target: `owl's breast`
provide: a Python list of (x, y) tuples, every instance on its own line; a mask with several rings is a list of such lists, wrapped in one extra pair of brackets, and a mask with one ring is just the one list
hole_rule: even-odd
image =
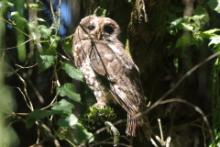
[(87, 84), (91, 85), (95, 85), (96, 75), (92, 67), (91, 66), (89, 57), (87, 56), (83, 61), (81, 65), (80, 69), (83, 74), (85, 79), (86, 79)]

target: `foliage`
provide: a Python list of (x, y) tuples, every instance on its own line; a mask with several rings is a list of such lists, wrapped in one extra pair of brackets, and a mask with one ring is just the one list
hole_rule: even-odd
[[(207, 42), (209, 48), (207, 49), (212, 49), (214, 53), (218, 54), (220, 50), (220, 33), (219, 35), (220, 29), (218, 28), (207, 27), (211, 25), (209, 25), (210, 19), (209, 20), (210, 15), (207, 10), (205, 6), (203, 5), (204, 6), (199, 6), (194, 10), (194, 14), (191, 16), (187, 16), (176, 19), (170, 23), (169, 30), (171, 35), (176, 35), (181, 31), (186, 33), (184, 34), (177, 39), (175, 46), (175, 48), (184, 48), (194, 46), (200, 49), (202, 45)], [(219, 146), (219, 131), (216, 131), (219, 129), (219, 125), (220, 121), (218, 111), (219, 113), (219, 101), (220, 97), (219, 92), (219, 68), (220, 64), (219, 63), (219, 57), (217, 57), (214, 62), (211, 74), (211, 78), (209, 79), (212, 79), (210, 83), (211, 87), (210, 89), (211, 93), (209, 93), (213, 96), (212, 101), (213, 128), (215, 131), (214, 135), (215, 137), (213, 142), (209, 145), (210, 147)], [(218, 13), (220, 13), (219, 9), (220, 3), (220, 1), (214, 0), (210, 0), (206, 3), (209, 8)]]
[(92, 131), (95, 131), (96, 130), (105, 124), (106, 121), (114, 122), (116, 119), (116, 115), (111, 107), (107, 107), (100, 109), (95, 106), (92, 106), (89, 108), (89, 112), (86, 113), (82, 119), (82, 122), (86, 127), (87, 128)]
[[(0, 57), (0, 91), (1, 95), (0, 97), (1, 101), (0, 106), (0, 138), (1, 138), (0, 142), (0, 146), (8, 147), (11, 146), (18, 146), (18, 143), (19, 141), (17, 136), (9, 122), (8, 117), (13, 112), (15, 105), (15, 103), (12, 97), (8, 87), (5, 85), (4, 80), (5, 63), (2, 57)], [(3, 35), (5, 34), (5, 30), (4, 26), (5, 24), (2, 20), (0, 23), (0, 48), (3, 48), (5, 44), (4, 45)], [(0, 1), (0, 19), (2, 19), (4, 15), (7, 5), (6, 1)]]
[(9, 123), (8, 119), (7, 119), (9, 114), (10, 116), (15, 106), (15, 104), (13, 100), (9, 91), (9, 88), (4, 85), (3, 74), (4, 68), (2, 58), (0, 58), (1, 61), (0, 66), (1, 71), (0, 74), (0, 88), (1, 86), (0, 92), (2, 95), (0, 96), (1, 100), (0, 107), (0, 135), (1, 139), (0, 142), (0, 146), (8, 147), (13, 146), (18, 146), (18, 143), (19, 141), (17, 136), (13, 129)]
[[(65, 54), (62, 55), (59, 50), (61, 42), (65, 44), (72, 40), (72, 36), (62, 39), (58, 33), (59, 26), (56, 24), (59, 23), (59, 16), (58, 11), (52, 15), (55, 21), (51, 24), (45, 20), (45, 18), (37, 14), (44, 8), (44, 4), (39, 1), (35, 3), (21, 1), (18, 1), (10, 3), (8, 10), (13, 9), (13, 12), (8, 11), (9, 19), (7, 23), (12, 26), (11, 30), (16, 34), (16, 38), (17, 62), (23, 63), (23, 66), (32, 64), (33, 62), (38, 68), (27, 68), (28, 72), (34, 73), (34, 69), (39, 74), (44, 74), (44, 72), (52, 72), (50, 76), (51, 87), (46, 88), (53, 90), (49, 92), (53, 98), (48, 100), (50, 101), (45, 107), (35, 108), (39, 107), (33, 102), (33, 98), (29, 97), (29, 87), (31, 82), (34, 87), (32, 80), (37, 80), (30, 77), (32, 75), (26, 75), (29, 77), (25, 77), (26, 71), (17, 72), (15, 68), (15, 72), (23, 83), (24, 87), (19, 88), (24, 97), (26, 105), (29, 110), (26, 114), (27, 115), (23, 120), (29, 129), (35, 126), (38, 128), (44, 128), (38, 138), (43, 138), (45, 133), (49, 131), (52, 140), (58, 138), (56, 139), (64, 140), (74, 147), (87, 142), (92, 142), (94, 139), (93, 134), (87, 131), (85, 127), (78, 121), (78, 117), (74, 113), (75, 105), (78, 105), (81, 101), (80, 94), (77, 93), (74, 84), (60, 80), (61, 74), (67, 78), (70, 77), (69, 82), (71, 79), (83, 81), (82, 73), (70, 64), (71, 61), (67, 58)], [(38, 96), (43, 97), (38, 89), (34, 88), (34, 91), (38, 93)], [(24, 12), (28, 10), (29, 12), (29, 18), (25, 17)], [(71, 46), (68, 46), (69, 49), (65, 49), (64, 52), (71, 51)], [(47, 101), (44, 97), (42, 101)], [(46, 78), (42, 77), (43, 81)], [(9, 132), (12, 132), (9, 127)], [(26, 43), (30, 43), (27, 46)], [(55, 84), (51, 83), (54, 81)], [(34, 143), (38, 144), (39, 142)]]
[(214, 135), (215, 137), (213, 141), (209, 146), (210, 147), (216, 147), (220, 146), (220, 132), (218, 131), (216, 130), (218, 129), (214, 130)]
[[(7, 63), (7, 67), (0, 71), (0, 92), (5, 94), (1, 96), (0, 111), (0, 138), (4, 138), (5, 143), (0, 139), (0, 146), (9, 146), (18, 142), (15, 133), (9, 124), (14, 125), (19, 137), (30, 132), (29, 138), (21, 137), (21, 146), (39, 145), (46, 146), (98, 146), (102, 144), (120, 144), (122, 139), (122, 146), (135, 144), (136, 139), (132, 140), (117, 131), (117, 127), (114, 122), (123, 119), (125, 114), (119, 110), (113, 105), (100, 109), (94, 106), (94, 97), (84, 82), (82, 73), (73, 66), (72, 55), (72, 35), (64, 37), (59, 34), (61, 21), (60, 0), (55, 4), (50, 1), (32, 0), (28, 1), (20, 0), (2, 0), (0, 4), (0, 59)], [(140, 67), (143, 88), (153, 105), (149, 105), (150, 120), (154, 133), (151, 142), (159, 141), (161, 145), (168, 144), (175, 146), (184, 145), (195, 140), (205, 140), (210, 147), (219, 146), (220, 106), (220, 64), (219, 60), (220, 44), (220, 33), (219, 22), (220, 0), (199, 1), (193, 4), (192, 14), (183, 16), (186, 6), (183, 1), (183, 5), (178, 1), (173, 0), (167, 1), (160, 1), (150, 0), (146, 3), (141, 0), (126, 1), (108, 0), (93, 1), (81, 0), (83, 14), (93, 14), (115, 18), (121, 26), (122, 32), (127, 43), (126, 48), (131, 51), (135, 61)], [(178, 97), (189, 100), (187, 104), (193, 107), (195, 111), (191, 111), (176, 104), (177, 100), (169, 99), (169, 96)], [(97, 130), (104, 127), (116, 129), (116, 135), (112, 138), (108, 132), (97, 134)], [(164, 129), (159, 124), (160, 136), (158, 139), (157, 127), (154, 122), (160, 117), (166, 122)], [(14, 95), (10, 95), (8, 89), (4, 85), (4, 79), (11, 89)], [(10, 97), (14, 97), (17, 103), (18, 110), (13, 110), (15, 103)], [(208, 107), (207, 99), (202, 99), (204, 96), (211, 101), (211, 108)], [(148, 15), (148, 22), (141, 21), (142, 17)], [(144, 139), (141, 146), (149, 146)], [(197, 116), (194, 112), (199, 112), (203, 118)], [(207, 121), (205, 114), (211, 114)], [(126, 13), (122, 13), (122, 9), (126, 9)], [(215, 137), (211, 140), (210, 133)], [(3, 80), (3, 70), (6, 76)], [(165, 103), (166, 106), (157, 107)], [(168, 136), (166, 141), (163, 136)], [(208, 123), (212, 124), (211, 129)], [(192, 131), (196, 130), (194, 135)]]
[(200, 7), (195, 10), (195, 14), (192, 16), (186, 16), (182, 18), (179, 18), (171, 22), (170, 29), (169, 27), (170, 34), (174, 35), (181, 31), (186, 31), (190, 32), (190, 34), (186, 36), (187, 35), (183, 35), (179, 38), (178, 39), (176, 43), (176, 48), (183, 47), (192, 46), (190, 45), (195, 45), (199, 46), (204, 40), (204, 39), (208, 38), (213, 35), (214, 35), (215, 31), (213, 30), (205, 32), (203, 32), (204, 27), (208, 22), (208, 15), (205, 9)]

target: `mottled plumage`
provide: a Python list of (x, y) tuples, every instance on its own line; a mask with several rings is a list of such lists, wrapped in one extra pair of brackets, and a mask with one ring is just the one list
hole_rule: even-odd
[(143, 90), (142, 90), (139, 77), (139, 71), (137, 67), (134, 63), (132, 59), (125, 51), (122, 43), (118, 39), (118, 35), (120, 34), (120, 30), (118, 24), (113, 20), (109, 18), (105, 17), (98, 17), (91, 15), (93, 16), (88, 16), (82, 19), (74, 34), (74, 46), (73, 53), (75, 65), (81, 70), (85, 78), (86, 82), (93, 91), (95, 96), (97, 100), (96, 106), (103, 107), (107, 104), (109, 97), (109, 92), (113, 97), (113, 98), (127, 113), (127, 119), (128, 117), (127, 125), (126, 134), (130, 136), (135, 136), (138, 128), (142, 127), (146, 123), (148, 123), (146, 117), (142, 117), (134, 118), (135, 115), (143, 111), (145, 107), (145, 102)]

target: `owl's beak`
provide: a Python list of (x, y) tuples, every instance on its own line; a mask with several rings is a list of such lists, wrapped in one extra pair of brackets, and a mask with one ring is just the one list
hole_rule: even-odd
[(100, 40), (102, 37), (102, 35), (100, 31), (97, 31), (95, 35), (98, 40)]
[(101, 32), (100, 34), (99, 32), (97, 38), (98, 36), (98, 40), (101, 40), (102, 36)]
[(96, 39), (101, 40), (102, 36), (101, 29), (98, 29), (95, 33), (95, 35)]

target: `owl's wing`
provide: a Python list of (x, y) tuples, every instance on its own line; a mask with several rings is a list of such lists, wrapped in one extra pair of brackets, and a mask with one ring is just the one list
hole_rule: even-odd
[[(128, 57), (120, 46), (118, 48), (114, 46), (115, 48), (112, 47), (105, 43), (101, 42), (96, 42), (95, 44), (95, 48), (92, 48), (91, 53), (91, 58), (90, 56), (91, 61), (91, 65), (95, 72), (99, 75), (104, 76), (106, 80), (108, 80), (111, 93), (112, 93), (116, 100), (128, 113), (133, 114), (140, 112), (140, 106), (143, 101), (143, 93), (140, 87), (141, 87), (140, 83), (138, 70), (130, 57)], [(116, 54), (116, 48), (118, 52)]]
[(102, 56), (105, 55), (109, 54), (109, 53), (105, 51), (106, 47), (99, 43), (93, 43), (91, 44), (92, 48), (92, 49), (89, 55), (90, 57), (90, 59), (91, 65), (94, 71), (98, 74), (102, 76), (106, 76), (107, 72), (107, 70), (105, 66), (105, 65), (108, 61)]
[[(97, 41), (92, 44), (92, 49), (90, 53), (91, 65), (95, 71), (99, 74), (103, 75), (108, 75), (114, 72), (118, 72), (123, 69), (124, 71), (131, 72), (131, 71), (136, 73), (139, 74), (139, 70), (137, 66), (134, 63), (132, 59), (124, 50), (122, 45), (118, 43), (119, 44), (108, 44), (104, 42), (98, 41)], [(112, 69), (113, 71), (110, 70)]]

